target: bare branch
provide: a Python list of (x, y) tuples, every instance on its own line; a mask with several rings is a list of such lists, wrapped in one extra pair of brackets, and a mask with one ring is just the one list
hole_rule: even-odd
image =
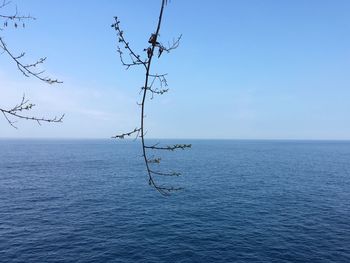
[(162, 44), (159, 44), (158, 58), (160, 57), (164, 50), (165, 51), (168, 53), (173, 50), (177, 48), (178, 48), (178, 47), (180, 43), (181, 37), (182, 39), (182, 35), (180, 35), (176, 40), (175, 38), (171, 44), (168, 41), (168, 45), (166, 46)]
[[(5, 23), (9, 20), (17, 20), (19, 21), (29, 19), (33, 20), (37, 19), (35, 18), (30, 15), (18, 15), (17, 11), (17, 7), (16, 10), (16, 12), (12, 15), (4, 15), (0, 14), (0, 18), (5, 19)], [(1, 6), (0, 6), (1, 9), (3, 7)], [(6, 24), (5, 26), (7, 26)]]
[(156, 158), (152, 159), (148, 159), (147, 162), (149, 163), (160, 164), (161, 158)]
[[(153, 178), (154, 175), (170, 176), (179, 176), (181, 173), (174, 172), (168, 173), (159, 171), (155, 171), (150, 168), (151, 165), (160, 164), (161, 158), (148, 158), (147, 150), (166, 150), (173, 151), (177, 149), (183, 149), (190, 148), (191, 144), (176, 144), (171, 146), (159, 147), (158, 144), (151, 146), (146, 146), (145, 141), (145, 137), (146, 133), (144, 124), (145, 116), (145, 109), (147, 93), (150, 92), (152, 100), (154, 94), (162, 95), (168, 91), (167, 85), (166, 74), (151, 74), (151, 67), (156, 49), (158, 52), (157, 57), (159, 58), (164, 51), (169, 52), (179, 46), (181, 36), (172, 43), (167, 46), (165, 46), (158, 41), (163, 15), (164, 8), (168, 2), (168, 0), (162, 0), (160, 12), (156, 29), (154, 33), (152, 33), (148, 41), (149, 46), (143, 50), (148, 54), (146, 60), (141, 60), (139, 55), (131, 49), (129, 43), (125, 40), (123, 31), (120, 29), (119, 25), (120, 21), (115, 16), (115, 23), (111, 25), (117, 32), (118, 38), (118, 42), (123, 44), (125, 49), (129, 54), (130, 58), (129, 62), (124, 61), (123, 52), (119, 46), (117, 50), (119, 54), (121, 62), (127, 69), (133, 66), (143, 65), (145, 69), (145, 78), (143, 87), (141, 88), (142, 96), (141, 103), (137, 104), (141, 106), (140, 123), (140, 128), (136, 128), (130, 132), (115, 136), (112, 138), (123, 138), (137, 132), (139, 137), (141, 138), (142, 150), (145, 165), (148, 176), (149, 185), (154, 187), (159, 192), (163, 195), (169, 195), (171, 192), (181, 190), (181, 187), (176, 187), (160, 185)], [(153, 87), (157, 81), (159, 87)]]
[(28, 77), (32, 76), (40, 80), (49, 84), (61, 83), (63, 82), (56, 79), (52, 79), (48, 77), (42, 77), (43, 72), (45, 71), (36, 71), (36, 67), (41, 64), (43, 64), (46, 59), (46, 57), (42, 58), (31, 64), (24, 64), (20, 61), (25, 55), (25, 53), (21, 53), (20, 55), (16, 56), (7, 48), (7, 46), (2, 37), (0, 37), (0, 49), (1, 49), (10, 56), (10, 57), (16, 64), (18, 69), (22, 72), (24, 76)]
[[(168, 186), (160, 185), (156, 184), (154, 180), (153, 181), (153, 176), (150, 176), (149, 179), (149, 185), (154, 187), (158, 192), (165, 196), (171, 195), (169, 194), (172, 192), (179, 191), (185, 189), (181, 187), (178, 187)], [(151, 170), (150, 173), (152, 174)]]
[(150, 172), (153, 174), (157, 175), (166, 176), (180, 176), (181, 174), (182, 173), (174, 172), (168, 173), (156, 171), (151, 170)]
[(114, 17), (115, 21), (116, 22), (110, 26), (112, 27), (116, 30), (118, 38), (118, 42), (124, 45), (124, 49), (126, 49), (129, 53), (129, 57), (130, 55), (131, 62), (125, 62), (123, 55), (123, 53), (120, 47), (121, 46), (117, 46), (117, 52), (119, 53), (120, 59), (123, 65), (127, 67), (127, 69), (132, 66), (141, 65), (145, 66), (146, 68), (146, 62), (140, 59), (140, 55), (136, 54), (131, 47), (130, 48), (129, 42), (126, 41), (123, 30), (121, 30), (120, 25), (119, 27), (120, 21), (119, 22), (118, 17)]
[(123, 138), (128, 137), (132, 135), (133, 134), (138, 133), (136, 134), (136, 138), (138, 137), (141, 130), (141, 128), (135, 128), (134, 130), (129, 132), (117, 135), (110, 137), (112, 138), (125, 139)]
[[(22, 61), (25, 55), (24, 51), (20, 55), (15, 55), (7, 46), (2, 36), (0, 36), (0, 53), (8, 55), (15, 63), (18, 69), (24, 76), (29, 77), (33, 77), (39, 79), (39, 80), (49, 84), (62, 83), (62, 81), (43, 76), (44, 71), (36, 69), (46, 61), (46, 57), (40, 58), (33, 63), (23, 63)], [(21, 102), (17, 105), (10, 109), (0, 108), (0, 110), (7, 121), (12, 127), (17, 128), (14, 124), (18, 121), (15, 120), (22, 119), (36, 121), (40, 126), (42, 122), (56, 122), (54, 123), (62, 122), (64, 114), (62, 116), (53, 118), (39, 117), (28, 115), (28, 111), (32, 110), (32, 108), (36, 105), (31, 103), (23, 96)], [(10, 25), (11, 21), (16, 29), (20, 25), (19, 22), (21, 22), (23, 27), (25, 27), (24, 21), (29, 20), (35, 20), (35, 18), (30, 15), (20, 15), (16, 7), (14, 13), (10, 15), (6, 14), (0, 14), (0, 20), (3, 24), (3, 28), (0, 28), (2, 30)], [(12, 2), (5, 0), (0, 4), (0, 9), (4, 9)]]
[[(25, 27), (25, 25), (24, 21), (27, 20), (35, 20), (35, 17), (33, 17), (30, 15), (22, 15), (18, 14), (17, 5), (13, 14), (0, 14), (0, 19), (2, 19), (3, 26), (4, 28), (9, 26), (9, 22), (11, 21), (13, 22), (13, 26), (16, 28), (20, 26), (19, 23), (20, 21), (22, 27)], [(9, 1), (4, 0), (0, 5), (0, 9), (2, 9), (8, 6), (11, 2)], [(0, 30), (3, 30), (3, 28), (0, 28)]]
[(180, 149), (185, 150), (186, 148), (190, 148), (193, 146), (190, 144), (178, 144), (162, 147), (158, 147), (157, 144), (156, 145), (150, 146), (146, 146), (144, 147), (148, 149), (159, 150), (166, 150), (173, 151), (177, 149)]
[(0, 108), (0, 110), (4, 116), (5, 118), (11, 126), (17, 129), (17, 126), (13, 125), (17, 122), (13, 120), (11, 120), (11, 117), (19, 119), (22, 119), (36, 121), (40, 126), (42, 122), (57, 123), (62, 122), (63, 118), (64, 118), (64, 114), (59, 117), (49, 118), (41, 117), (29, 116), (24, 113), (25, 112), (29, 111), (36, 105), (31, 103), (25, 97), (25, 95), (23, 95), (21, 102), (12, 108), (7, 110), (5, 109)]

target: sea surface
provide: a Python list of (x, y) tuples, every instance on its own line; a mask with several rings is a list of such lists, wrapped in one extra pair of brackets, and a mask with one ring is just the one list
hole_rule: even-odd
[(350, 142), (340, 141), (245, 141), (223, 140), (160, 141), (161, 144), (180, 143), (192, 143), (193, 149), (162, 154), (162, 163), (155, 169), (181, 172), (183, 176), (174, 178), (158, 178), (161, 183), (185, 188), (165, 198), (148, 185), (139, 142), (104, 140), (0, 140), (0, 262), (190, 262), (350, 262)]

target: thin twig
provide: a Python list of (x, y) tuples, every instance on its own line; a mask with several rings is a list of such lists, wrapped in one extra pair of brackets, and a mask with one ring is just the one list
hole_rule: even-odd
[[(143, 50), (146, 52), (147, 57), (143, 61), (141, 58), (130, 46), (129, 42), (126, 41), (124, 37), (124, 33), (119, 26), (120, 22), (116, 16), (115, 19), (115, 23), (111, 25), (117, 32), (118, 42), (122, 44), (124, 48), (129, 54), (130, 60), (128, 61), (124, 60), (123, 52), (120, 46), (116, 47), (120, 57), (121, 63), (128, 69), (133, 66), (142, 65), (145, 69), (145, 78), (143, 87), (141, 88), (142, 96), (141, 103), (137, 104), (141, 106), (140, 124), (140, 128), (135, 128), (133, 131), (119, 135), (114, 136), (111, 138), (119, 138), (123, 139), (126, 136), (130, 136), (135, 133), (141, 138), (142, 150), (142, 154), (147, 171), (149, 184), (162, 194), (167, 195), (174, 191), (177, 191), (183, 189), (181, 187), (177, 187), (160, 185), (155, 181), (153, 175), (172, 176), (178, 176), (181, 174), (176, 172), (167, 173), (159, 171), (155, 171), (151, 169), (151, 165), (157, 165), (161, 163), (161, 158), (149, 158), (147, 154), (147, 150), (168, 150), (173, 151), (177, 149), (183, 149), (190, 148), (191, 144), (176, 144), (171, 146), (159, 147), (158, 144), (151, 146), (147, 146), (145, 143), (145, 137), (146, 133), (145, 128), (145, 110), (146, 100), (148, 92), (151, 94), (151, 99), (153, 99), (153, 94), (162, 95), (168, 91), (166, 76), (168, 74), (151, 74), (151, 67), (154, 57), (156, 51), (158, 51), (157, 56), (159, 59), (164, 51), (169, 52), (179, 46), (181, 36), (166, 46), (162, 44), (158, 41), (159, 34), (162, 22), (164, 8), (167, 4), (169, 0), (162, 0), (157, 26), (155, 32), (152, 33), (148, 41), (149, 46)], [(154, 88), (155, 82), (158, 81), (159, 87)]]
[(27, 77), (32, 76), (40, 80), (49, 84), (61, 83), (63, 82), (56, 79), (52, 79), (48, 77), (42, 77), (42, 73), (44, 73), (44, 71), (35, 71), (36, 67), (41, 64), (43, 64), (47, 57), (41, 58), (35, 62), (30, 64), (24, 64), (20, 61), (25, 55), (25, 53), (21, 53), (20, 55), (16, 56), (7, 48), (7, 46), (2, 37), (0, 37), (0, 49), (1, 49), (10, 56), (10, 58), (14, 61), (17, 66), (17, 67), (23, 74), (23, 75)]
[(22, 112), (30, 111), (35, 105), (35, 104), (30, 103), (25, 97), (25, 95), (23, 95), (21, 102), (10, 109), (6, 109), (0, 108), (0, 110), (7, 121), (12, 127), (18, 129), (16, 128), (18, 127), (13, 124), (17, 122), (13, 120), (11, 120), (10, 116), (13, 117), (20, 119), (30, 120), (35, 121), (41, 126), (41, 122), (58, 123), (62, 122), (63, 118), (64, 118), (64, 114), (59, 117), (49, 118), (41, 117), (29, 116)]
[[(0, 51), (2, 50), (1, 54), (5, 54), (9, 56), (11, 60), (15, 63), (18, 69), (24, 76), (29, 77), (33, 77), (38, 79), (46, 83), (51, 84), (62, 83), (62, 81), (43, 76), (44, 71), (36, 69), (46, 61), (46, 57), (39, 58), (38, 60), (33, 63), (23, 63), (22, 60), (26, 54), (23, 52), (19, 55), (14, 55), (14, 53), (9, 49), (2, 36), (0, 36)], [(0, 110), (7, 121), (11, 126), (17, 129), (17, 126), (13, 125), (18, 121), (12, 119), (22, 119), (34, 121), (41, 125), (41, 122), (56, 122), (54, 123), (62, 122), (64, 114), (59, 117), (49, 118), (43, 117), (39, 117), (28, 115), (28, 111), (32, 110), (32, 108), (36, 105), (29, 102), (23, 94), (21, 102), (10, 109), (0, 108)], [(12, 21), (15, 28), (19, 27), (18, 26), (18, 22), (23, 22), (22, 26), (25, 27), (25, 23), (22, 21), (31, 20), (35, 20), (35, 18), (30, 15), (19, 15), (18, 11), (16, 6), (15, 12), (10, 15), (4, 14), (0, 14), (0, 20), (4, 27), (0, 29), (1, 30), (9, 26), (9, 22)], [(10, 1), (3, 0), (0, 6), (0, 10), (4, 8), (10, 4)]]

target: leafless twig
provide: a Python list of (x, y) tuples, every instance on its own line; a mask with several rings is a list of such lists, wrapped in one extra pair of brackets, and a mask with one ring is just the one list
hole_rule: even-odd
[(17, 56), (13, 55), (13, 54), (8, 48), (2, 37), (0, 37), (0, 47), (3, 51), (3, 53), (7, 53), (12, 60), (14, 61), (17, 66), (18, 70), (23, 73), (24, 76), (28, 77), (32, 76), (40, 80), (49, 84), (61, 83), (63, 82), (56, 79), (52, 79), (48, 77), (42, 77), (43, 72), (45, 71), (36, 71), (36, 68), (41, 64), (43, 64), (47, 57), (41, 58), (35, 62), (30, 64), (25, 64), (21, 62), (21, 60), (25, 55), (24, 51), (19, 55)]
[[(155, 179), (155, 176), (179, 176), (181, 173), (173, 172), (164, 172), (152, 169), (151, 166), (160, 164), (161, 157), (149, 158), (147, 150), (166, 150), (173, 151), (177, 149), (183, 149), (190, 148), (192, 144), (178, 144), (162, 147), (157, 144), (149, 146), (145, 144), (145, 109), (147, 94), (151, 94), (151, 98), (152, 100), (154, 95), (162, 95), (168, 91), (167, 85), (166, 74), (151, 74), (151, 68), (152, 62), (155, 57), (155, 52), (157, 51), (156, 57), (160, 58), (164, 51), (168, 53), (178, 47), (180, 42), (181, 36), (174, 40), (172, 43), (165, 46), (158, 40), (163, 16), (164, 9), (168, 2), (168, 0), (162, 0), (157, 26), (155, 32), (152, 33), (148, 41), (149, 46), (144, 49), (145, 54), (143, 58), (131, 48), (130, 44), (125, 39), (123, 30), (120, 27), (120, 22), (116, 16), (115, 19), (115, 23), (111, 25), (116, 31), (118, 38), (118, 43), (122, 44), (124, 49), (129, 53), (129, 60), (126, 60), (122, 51), (122, 47), (118, 46), (117, 50), (119, 54), (121, 62), (127, 69), (134, 66), (143, 66), (145, 70), (145, 78), (143, 87), (141, 88), (142, 98), (140, 105), (141, 107), (140, 128), (135, 128), (133, 131), (119, 135), (113, 136), (113, 138), (122, 138), (137, 133), (137, 137), (141, 137), (142, 153), (148, 176), (149, 185), (151, 185), (163, 195), (167, 195), (171, 192), (181, 190), (182, 188), (178, 187), (159, 185)], [(154, 86), (157, 81), (159, 86), (156, 89)]]
[[(39, 58), (38, 60), (32, 63), (27, 63), (23, 62), (24, 56), (25, 58), (25, 53), (23, 52), (18, 55), (16, 55), (9, 49), (2, 36), (0, 36), (0, 54), (6, 54), (14, 63), (22, 74), (27, 77), (33, 77), (39, 80), (48, 84), (52, 84), (63, 83), (57, 79), (53, 79), (49, 77), (43, 76), (44, 70), (38, 70), (38, 67), (44, 63), (46, 59), (46, 57)], [(17, 121), (12, 120), (13, 118), (29, 120), (36, 121), (40, 126), (42, 122), (62, 122), (64, 114), (60, 117), (49, 118), (43, 117), (37, 117), (28, 115), (28, 111), (32, 110), (32, 108), (36, 105), (31, 103), (23, 96), (21, 102), (17, 105), (9, 109), (1, 108), (0, 106), (0, 110), (7, 121), (12, 127), (17, 128), (14, 124)], [(0, 13), (0, 22), (4, 25), (0, 28), (1, 32), (6, 27), (10, 26), (11, 21), (16, 29), (21, 21), (23, 27), (25, 27), (24, 21), (29, 20), (35, 20), (35, 18), (30, 15), (21, 15), (17, 12), (17, 6), (14, 13), (10, 14), (6, 14)], [(0, 11), (7, 7), (12, 2), (3, 0), (0, 6)]]
[(53, 122), (57, 123), (62, 122), (64, 115), (64, 114), (59, 117), (49, 118), (41, 117), (29, 116), (25, 113), (31, 110), (32, 110), (35, 105), (35, 104), (30, 103), (25, 97), (25, 95), (23, 95), (21, 102), (10, 109), (7, 110), (5, 109), (0, 108), (0, 110), (5, 118), (11, 126), (17, 129), (17, 126), (13, 125), (17, 122), (12, 120), (11, 121), (11, 117), (22, 119), (36, 121), (40, 126), (42, 122)]
[[(3, 25), (3, 27), (5, 27), (9, 26), (9, 22), (12, 21), (13, 23), (13, 25), (16, 29), (19, 25), (18, 22), (23, 22), (21, 27), (25, 27), (25, 23), (22, 21), (30, 19), (31, 20), (35, 20), (35, 18), (30, 15), (19, 15), (18, 12), (17, 7), (16, 5), (15, 12), (11, 14), (0, 14), (0, 19), (2, 19)], [(0, 10), (3, 9), (9, 5), (12, 2), (4, 0), (3, 1), (0, 5)], [(2, 29), (0, 26), (0, 30)]]
[(128, 137), (136, 133), (136, 137), (138, 137), (141, 130), (141, 128), (135, 128), (134, 130), (129, 132), (117, 135), (110, 137), (112, 138), (125, 139), (123, 138)]

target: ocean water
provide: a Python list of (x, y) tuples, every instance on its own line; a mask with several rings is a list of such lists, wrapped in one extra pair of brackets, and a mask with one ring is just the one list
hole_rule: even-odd
[[(350, 142), (330, 141), (266, 141), (192, 140), (193, 149), (163, 155), (161, 167), (166, 170), (173, 169), (183, 173), (181, 177), (167, 179), (166, 183), (185, 188), (166, 198), (148, 186), (139, 142), (103, 140), (0, 140), (0, 262), (350, 262)], [(165, 144), (178, 141), (160, 141)]]

